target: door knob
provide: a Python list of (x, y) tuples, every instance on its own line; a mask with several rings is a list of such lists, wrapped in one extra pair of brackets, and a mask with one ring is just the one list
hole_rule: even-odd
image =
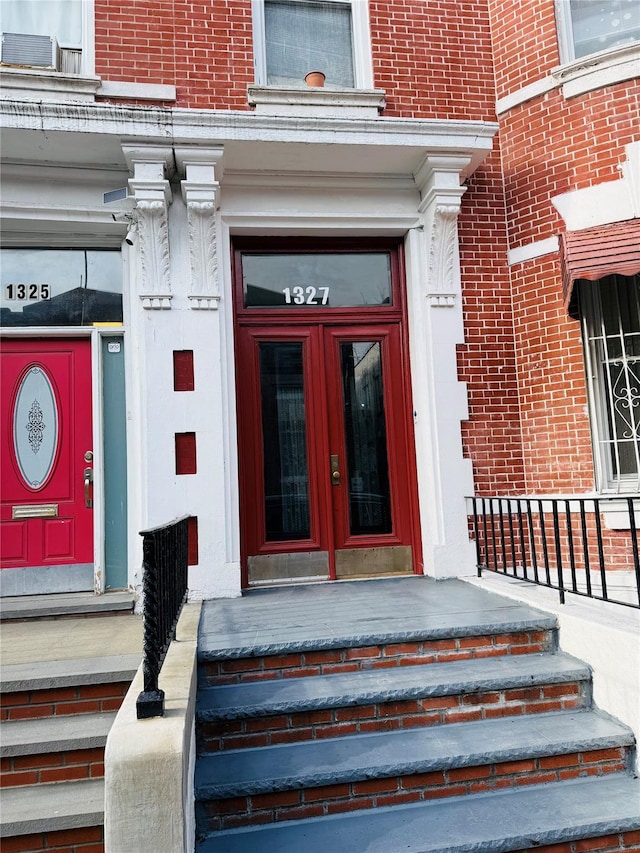
[(340, 485), (341, 475), (339, 469), (339, 455), (330, 455), (331, 475), (332, 485)]

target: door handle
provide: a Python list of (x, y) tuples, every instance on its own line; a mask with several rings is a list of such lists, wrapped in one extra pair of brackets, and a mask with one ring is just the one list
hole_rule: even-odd
[(332, 485), (339, 485), (341, 480), (341, 476), (339, 468), (339, 455), (330, 455), (331, 479)]
[(93, 508), (93, 500), (90, 495), (90, 487), (93, 481), (93, 470), (90, 466), (84, 469), (84, 492), (85, 508)]

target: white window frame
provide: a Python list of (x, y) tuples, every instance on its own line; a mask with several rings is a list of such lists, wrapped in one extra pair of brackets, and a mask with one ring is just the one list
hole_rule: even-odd
[[(323, 0), (323, 2), (332, 2), (351, 5), (353, 62), (354, 66), (354, 89), (373, 89), (373, 71), (372, 66), (368, 0)], [(252, 10), (254, 49), (255, 82), (259, 85), (267, 86), (267, 76), (265, 42), (265, 0), (252, 0)]]
[[(609, 384), (605, 379), (604, 371), (608, 354), (600, 298), (601, 288), (609, 288), (613, 286), (611, 282), (580, 282), (580, 308), (592, 437), (597, 488), (603, 493), (630, 494), (640, 492), (640, 436), (635, 447), (637, 474), (623, 475), (615, 472), (611, 457), (612, 450), (617, 455), (617, 438), (610, 428), (615, 402), (609, 390)], [(626, 356), (623, 348), (623, 356), (613, 356), (612, 361), (626, 364), (632, 361), (640, 364), (640, 358)], [(620, 324), (620, 337), (624, 335)], [(639, 415), (636, 409), (635, 418)]]
[[(94, 0), (81, 0), (82, 19), (81, 24), (81, 50), (80, 73), (83, 76), (94, 76), (95, 72), (95, 17)], [(61, 72), (37, 69), (39, 74), (45, 73), (54, 74), (59, 74)], [(19, 70), (21, 74), (28, 73), (29, 69), (22, 66)], [(64, 43), (60, 43), (60, 48), (67, 48), (70, 46)], [(12, 71), (12, 67), (3, 67), (2, 71)], [(54, 2), (54, 0), (49, 0), (49, 2)]]
[[(555, 0), (555, 13), (560, 59), (562, 64), (569, 63), (574, 61), (583, 61), (590, 57), (597, 55), (603, 51), (599, 51), (576, 58), (575, 49), (570, 0)], [(626, 44), (613, 47), (605, 48), (604, 52), (615, 50), (618, 48), (630, 47)]]

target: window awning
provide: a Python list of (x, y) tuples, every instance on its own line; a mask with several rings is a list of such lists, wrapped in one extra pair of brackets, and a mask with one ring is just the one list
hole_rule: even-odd
[(573, 295), (574, 282), (579, 279), (597, 280), (612, 275), (623, 275), (628, 276), (640, 274), (640, 217), (632, 220), (571, 232), (566, 232), (560, 236), (563, 283), (563, 296), (565, 308), (571, 317), (578, 319), (577, 303)]

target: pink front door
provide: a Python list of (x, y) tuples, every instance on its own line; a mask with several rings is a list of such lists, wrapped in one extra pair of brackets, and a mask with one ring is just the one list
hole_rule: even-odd
[(93, 589), (93, 519), (91, 383), (91, 349), (89, 339), (3, 339), (0, 344), (0, 394), (2, 417), (0, 440), (0, 583), (3, 596)]

